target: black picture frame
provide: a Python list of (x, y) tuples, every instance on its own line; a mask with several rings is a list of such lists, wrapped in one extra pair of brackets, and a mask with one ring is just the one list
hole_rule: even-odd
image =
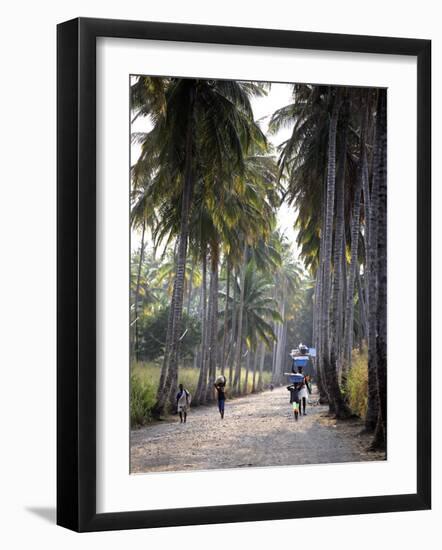
[[(294, 518), (418, 510), (430, 509), (431, 503), (431, 383), (430, 379), (431, 349), (431, 173), (431, 40), (348, 35), (150, 22), (79, 18), (57, 25), (57, 58), (57, 179), (58, 183), (57, 214), (58, 241), (57, 252), (57, 524), (79, 532)], [(270, 47), (412, 56), (417, 59), (417, 342), (426, 342), (417, 357), (417, 397), (420, 404), (417, 410), (417, 493), (367, 497), (234, 505), (108, 513), (96, 513), (96, 251), (96, 37), (108, 37)]]

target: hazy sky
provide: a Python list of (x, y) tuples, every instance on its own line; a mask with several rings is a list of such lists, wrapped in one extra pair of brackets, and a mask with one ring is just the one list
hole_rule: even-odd
[[(279, 108), (288, 104), (291, 102), (291, 84), (272, 84), (271, 89), (267, 96), (252, 99), (252, 104), (255, 120), (258, 121), (263, 131), (266, 133), (270, 116)], [(295, 255), (297, 255), (297, 249), (295, 241), (295, 232), (293, 228), (296, 214), (293, 208), (288, 206), (284, 203), (279, 210), (277, 217), (280, 230), (285, 233), (287, 237), (293, 244), (293, 250)], [(291, 128), (286, 128), (273, 135), (268, 135), (269, 141), (276, 147), (288, 138), (291, 132)], [(132, 132), (147, 132), (150, 128), (150, 124), (148, 119), (139, 117), (132, 126)], [(137, 144), (132, 144), (131, 149), (131, 163), (134, 164), (140, 153), (140, 146)], [(132, 249), (136, 249), (139, 245), (139, 238), (136, 234), (132, 233)]]

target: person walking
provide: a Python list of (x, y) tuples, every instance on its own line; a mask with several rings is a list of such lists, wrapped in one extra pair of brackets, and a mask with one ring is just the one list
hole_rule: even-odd
[(305, 375), (302, 366), (298, 366), (298, 374), (302, 375), (303, 379), (300, 383), (300, 389), (299, 393), (300, 403), (300, 414), (306, 415), (306, 405), (308, 398), (309, 393), (308, 392), (306, 376)]
[(293, 411), (295, 420), (298, 421), (298, 416), (300, 412), (300, 388), (301, 384), (297, 383), (290, 384), (292, 385), (287, 386), (287, 389), (290, 393), (290, 402), (292, 406)]
[(184, 388), (183, 384), (179, 384), (179, 391), (176, 396), (177, 410), (179, 414), (180, 418), (180, 423), (186, 423), (187, 419), (187, 413), (189, 406), (190, 408), (191, 397), (190, 393)]
[(225, 406), (226, 392), (226, 378), (223, 376), (219, 376), (215, 382), (214, 386), (217, 392), (218, 409), (222, 420), (224, 417)]

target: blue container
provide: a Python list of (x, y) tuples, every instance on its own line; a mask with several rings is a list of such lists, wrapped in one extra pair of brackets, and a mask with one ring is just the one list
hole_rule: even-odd
[(304, 375), (302, 374), (290, 374), (289, 377), (289, 381), (292, 383), (299, 383), (303, 381), (304, 379)]
[(296, 367), (300, 366), (302, 367), (306, 367), (308, 363), (309, 357), (307, 356), (297, 356), (299, 357), (294, 357), (294, 363)]

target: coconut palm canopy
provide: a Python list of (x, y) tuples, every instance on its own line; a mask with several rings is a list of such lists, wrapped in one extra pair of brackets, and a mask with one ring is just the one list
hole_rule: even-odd
[[(175, 398), (180, 369), (186, 366), (196, 370), (195, 405), (212, 400), (214, 380), (221, 373), (232, 394), (263, 390), (263, 373), (268, 372), (274, 385), (284, 382), (288, 354), (299, 342), (289, 341), (294, 333), (316, 349), (315, 378), (322, 401), (329, 403), (330, 413), (344, 419), (353, 413), (347, 396), (353, 349), (367, 347), (369, 360), (366, 428), (375, 431), (375, 445), (386, 445), (385, 379), (385, 322), (385, 274), (386, 90), (303, 84), (280, 84), (187, 78), (136, 76), (131, 78), (131, 356), (134, 363), (153, 359), (160, 375), (152, 415), (163, 416)], [(248, 376), (252, 368), (253, 385), (249, 389)]]

